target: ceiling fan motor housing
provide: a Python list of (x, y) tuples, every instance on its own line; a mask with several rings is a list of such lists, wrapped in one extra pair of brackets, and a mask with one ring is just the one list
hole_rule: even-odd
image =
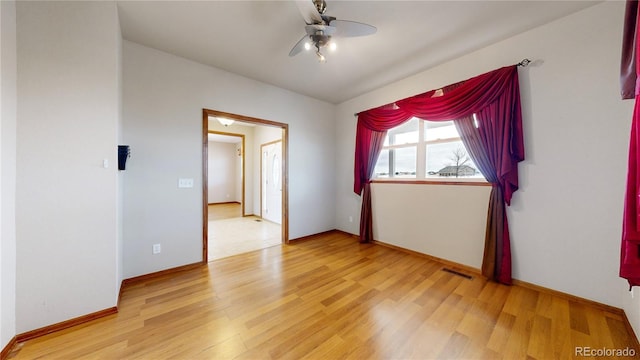
[(310, 36), (313, 44), (318, 48), (324, 47), (325, 46), (329, 43), (331, 39), (331, 35), (321, 34), (314, 34)]

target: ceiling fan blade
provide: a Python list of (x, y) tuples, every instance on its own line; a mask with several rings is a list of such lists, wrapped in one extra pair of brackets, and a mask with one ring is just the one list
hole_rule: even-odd
[(370, 35), (376, 33), (377, 28), (371, 25), (363, 23), (353, 21), (343, 20), (334, 20), (330, 22), (330, 26), (332, 26), (336, 28), (335, 36), (346, 37), (354, 37)]
[(306, 24), (322, 24), (323, 22), (321, 15), (316, 8), (312, 0), (295, 0), (300, 12), (304, 19)]
[(304, 35), (296, 44), (291, 50), (289, 53), (289, 56), (292, 57), (296, 55), (301, 52), (304, 48), (305, 44), (306, 43), (308, 39), (308, 35)]

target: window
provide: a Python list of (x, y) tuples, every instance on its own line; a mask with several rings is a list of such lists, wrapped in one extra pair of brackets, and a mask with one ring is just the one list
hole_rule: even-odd
[(484, 181), (483, 177), (469, 156), (452, 121), (431, 122), (413, 118), (403, 124), (388, 131), (382, 151), (375, 166), (374, 179), (430, 179), (448, 181), (457, 181), (463, 179), (473, 179), (477, 181)]

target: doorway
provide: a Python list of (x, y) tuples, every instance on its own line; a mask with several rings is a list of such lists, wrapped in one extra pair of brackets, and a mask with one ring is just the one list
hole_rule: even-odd
[[(218, 127), (218, 122), (226, 124), (230, 130), (234, 121), (246, 126), (256, 126), (271, 134), (276, 133), (280, 139), (269, 143), (278, 143), (277, 149), (271, 149), (271, 164), (268, 170), (272, 182), (268, 183), (274, 188), (268, 190), (269, 200), (268, 198), (269, 212), (265, 222), (279, 224), (278, 229), (280, 233), (279, 243), (288, 243), (288, 155), (287, 151), (288, 135), (288, 124), (207, 109), (203, 109), (203, 140), (202, 144), (203, 170), (203, 262), (207, 262), (209, 258), (209, 186), (209, 143), (210, 121)], [(247, 180), (247, 193), (243, 185), (242, 216), (246, 218), (256, 217), (255, 222), (260, 222), (266, 213), (262, 212), (262, 194), (261, 190), (262, 166), (260, 170), (256, 170), (255, 190), (252, 189), (251, 180)], [(245, 153), (254, 151), (256, 167), (262, 163), (262, 144), (258, 143), (259, 139), (255, 139), (257, 145), (251, 146), (250, 141), (247, 137), (247, 143), (241, 150), (244, 159)], [(250, 176), (251, 169), (246, 169), (245, 160), (242, 161), (244, 180)], [(275, 209), (276, 199), (280, 199), (280, 207)]]

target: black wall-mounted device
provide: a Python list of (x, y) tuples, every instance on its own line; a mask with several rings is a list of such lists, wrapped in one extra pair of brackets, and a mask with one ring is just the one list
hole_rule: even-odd
[(125, 170), (127, 160), (130, 155), (130, 146), (128, 145), (118, 145), (118, 170)]

